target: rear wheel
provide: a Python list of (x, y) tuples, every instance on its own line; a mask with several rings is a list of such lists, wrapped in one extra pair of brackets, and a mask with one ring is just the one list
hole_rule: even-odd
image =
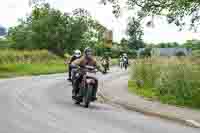
[(83, 97), (84, 101), (84, 107), (88, 108), (91, 100), (92, 94), (92, 92), (93, 86), (89, 85), (88, 86), (86, 89), (86, 92), (84, 98)]

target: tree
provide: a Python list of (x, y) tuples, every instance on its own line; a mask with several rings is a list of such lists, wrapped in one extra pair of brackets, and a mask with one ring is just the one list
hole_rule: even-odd
[(64, 54), (64, 49), (71, 48), (67, 42), (68, 42), (72, 40), (69, 35), (70, 35), (71, 29), (71, 25), (73, 21), (73, 19), (68, 16), (64, 15), (58, 10), (51, 8), (49, 4), (44, 4), (39, 6), (35, 6), (30, 16), (29, 16), (23, 20), (21, 20), (20, 25), (10, 29), (8, 37), (14, 42), (13, 46), (14, 48), (25, 49), (47, 49), (59, 55), (63, 56)]
[(177, 57), (186, 56), (186, 54), (182, 51), (178, 51), (176, 54)]
[(121, 9), (119, 4), (119, 0), (100, 0), (100, 3), (104, 4), (105, 6), (107, 3), (108, 2), (112, 4), (113, 11), (112, 11), (115, 16), (118, 17), (119, 17), (121, 13)]
[(121, 49), (124, 51), (128, 49), (128, 40), (124, 38), (122, 38), (120, 42)]
[(179, 47), (179, 44), (176, 42), (169, 43), (171, 42), (167, 43), (162, 43), (164, 42), (157, 44), (157, 46), (155, 47), (162, 48), (172, 48)]
[(8, 37), (13, 43), (12, 47), (20, 49), (47, 49), (61, 56), (63, 56), (65, 52), (72, 53), (76, 49), (83, 49), (87, 46), (95, 46), (96, 41), (100, 38), (99, 35), (102, 29), (100, 25), (97, 21), (92, 19), (87, 10), (83, 9), (76, 9), (73, 11), (73, 15), (69, 15), (69, 13), (62, 13), (61, 11), (51, 8), (50, 5), (45, 3), (46, 4), (42, 4), (34, 6), (31, 15), (26, 18), (20, 20), (20, 24), (17, 26), (9, 29)]
[[(137, 15), (143, 18), (147, 16), (161, 15), (166, 16), (169, 23), (174, 23), (181, 28), (180, 29), (180, 30), (187, 24), (190, 24), (190, 29), (192, 29), (196, 31), (200, 22), (199, 23), (200, 17), (200, 12), (199, 7), (200, 9), (200, 1), (198, 0), (128, 0), (127, 5), (128, 3), (129, 9), (139, 9), (139, 13)], [(114, 4), (117, 3), (119, 4), (120, 3), (116, 0), (103, 0), (110, 2)], [(188, 19), (190, 19), (189, 23), (188, 23)], [(151, 23), (150, 21), (149, 24)]]
[(144, 51), (143, 50), (140, 54), (141, 57), (151, 57), (151, 52), (152, 48), (145, 48)]
[(143, 48), (145, 46), (143, 40), (142, 42), (143, 30), (141, 26), (140, 21), (140, 20), (133, 17), (131, 18), (130, 18), (128, 23), (127, 30), (127, 34), (129, 37), (128, 44), (128, 48), (138, 50), (139, 48)]
[(193, 50), (200, 50), (200, 41), (198, 40), (187, 40), (183, 45), (183, 47), (190, 48)]

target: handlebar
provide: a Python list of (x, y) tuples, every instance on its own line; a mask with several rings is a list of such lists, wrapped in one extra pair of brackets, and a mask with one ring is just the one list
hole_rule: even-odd
[(71, 64), (70, 66), (74, 69), (79, 69), (84, 71), (85, 72), (97, 72), (97, 71), (96, 67), (90, 66), (79, 66)]

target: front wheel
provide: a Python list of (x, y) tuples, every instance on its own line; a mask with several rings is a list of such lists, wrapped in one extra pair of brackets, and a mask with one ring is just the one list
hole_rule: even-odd
[(104, 73), (107, 73), (107, 68), (104, 68)]
[(127, 70), (127, 66), (128, 67), (126, 63), (125, 65), (125, 70)]
[(93, 87), (92, 85), (88, 85), (87, 89), (86, 87), (86, 92), (84, 98), (83, 97), (84, 101), (84, 107), (88, 108), (92, 97), (92, 93)]

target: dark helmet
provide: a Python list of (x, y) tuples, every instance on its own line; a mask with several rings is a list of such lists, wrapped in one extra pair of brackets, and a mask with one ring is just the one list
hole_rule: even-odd
[(90, 47), (86, 47), (88, 48), (85, 48), (84, 53), (86, 57), (91, 57), (92, 55), (92, 49)]

